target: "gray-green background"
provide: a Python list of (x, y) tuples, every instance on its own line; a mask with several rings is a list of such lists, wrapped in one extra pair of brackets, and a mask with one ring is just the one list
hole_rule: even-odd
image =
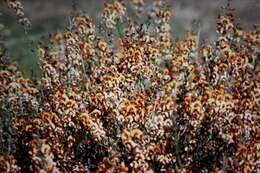
[[(24, 32), (22, 27), (18, 23), (11, 11), (1, 4), (0, 9), (5, 13), (0, 19), (0, 23), (3, 23), (9, 29), (6, 32), (6, 37), (4, 41), (6, 46), (9, 50), (10, 54), (18, 63), (20, 68), (24, 74), (30, 77), (34, 75), (39, 77), (39, 69), (37, 65), (38, 60), (37, 57), (33, 51), (33, 47), (42, 36), (47, 36), (50, 32), (61, 31), (67, 26), (69, 16), (72, 10), (72, 4), (76, 2), (78, 10), (82, 10), (89, 14), (94, 20), (94, 21), (98, 23), (100, 19), (100, 13), (103, 7), (103, 2), (107, 0), (20, 0), (24, 3), (25, 13), (32, 22), (32, 28), (29, 30), (27, 36)], [(228, 0), (164, 0), (167, 1), (171, 8), (173, 13), (172, 23), (173, 33), (173, 38), (182, 38), (186, 30), (194, 29), (194, 21), (199, 22), (200, 24), (201, 36), (201, 40), (205, 40), (207, 43), (213, 41), (216, 36), (215, 29), (216, 18), (221, 11), (221, 7), (227, 4)], [(242, 24), (242, 26), (248, 29), (252, 28), (254, 24), (259, 26), (260, 22), (260, 0), (233, 0), (231, 3), (232, 7), (236, 9), (235, 14), (238, 22)]]

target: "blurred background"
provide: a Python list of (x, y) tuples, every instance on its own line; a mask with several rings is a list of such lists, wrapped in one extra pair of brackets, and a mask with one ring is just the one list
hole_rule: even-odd
[[(74, 8), (84, 11), (93, 18), (95, 23), (100, 22), (100, 12), (102, 11), (104, 4), (107, 0), (19, 0), (24, 4), (25, 14), (31, 20), (32, 26), (26, 35), (23, 28), (21, 25), (19, 25), (16, 19), (10, 10), (8, 10), (1, 2), (0, 11), (3, 11), (3, 15), (0, 19), (0, 23), (4, 23), (7, 29), (5, 34), (6, 36), (4, 41), (6, 46), (9, 50), (10, 56), (18, 62), (20, 68), (25, 75), (29, 77), (35, 76), (37, 79), (40, 74), (39, 68), (37, 64), (38, 60), (35, 54), (34, 48), (38, 41), (44, 37), (48, 36), (51, 32), (62, 31), (68, 25), (69, 17)], [(173, 38), (176, 39), (181, 39), (187, 30), (197, 30), (200, 25), (201, 39), (204, 42), (212, 42), (216, 36), (215, 29), (216, 17), (223, 12), (223, 7), (227, 5), (228, 0), (164, 0), (169, 4), (173, 14), (172, 20)], [(259, 26), (260, 22), (260, 0), (231, 0), (231, 7), (235, 9), (235, 15), (238, 21), (244, 28), (248, 29), (253, 28), (253, 24)]]

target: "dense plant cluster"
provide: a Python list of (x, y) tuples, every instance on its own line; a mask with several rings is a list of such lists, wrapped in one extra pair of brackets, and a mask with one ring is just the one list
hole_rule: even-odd
[[(38, 48), (42, 71), (42, 80), (36, 81), (24, 78), (17, 70), (16, 65), (9, 61), (6, 54), (1, 55), (0, 88), (1, 109), (0, 144), (0, 172), (184, 172), (255, 172), (259, 169), (259, 146), (258, 142), (260, 103), (260, 75), (259, 60), (260, 28), (250, 32), (244, 30), (235, 23), (234, 18), (230, 13), (219, 16), (217, 24), (218, 39), (212, 44), (199, 44), (198, 34), (189, 32), (183, 40), (174, 43), (171, 37), (170, 30), (171, 11), (164, 4), (162, 0), (155, 0), (147, 5), (141, 0), (117, 1), (105, 5), (100, 26), (95, 26), (91, 18), (82, 13), (75, 15), (71, 20), (71, 24), (64, 33), (54, 33), (48, 43), (41, 43)], [(142, 19), (136, 15), (142, 22), (129, 18), (127, 7), (135, 11), (148, 11)]]

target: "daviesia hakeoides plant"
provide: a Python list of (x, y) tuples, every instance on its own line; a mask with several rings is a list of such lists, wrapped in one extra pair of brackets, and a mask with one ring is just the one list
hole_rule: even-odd
[[(139, 0), (130, 1), (114, 1), (106, 4), (102, 13), (100, 25), (95, 25), (90, 17), (80, 12), (72, 18), (70, 26), (63, 32), (52, 34), (49, 42), (39, 44), (38, 53), (41, 61), (42, 77), (39, 81), (28, 80), (18, 72), (15, 64), (6, 61), (7, 56), (1, 56), (0, 87), (1, 111), (1, 129), (0, 168), (1, 172), (149, 172), (257, 172), (259, 165), (258, 142), (260, 102), (260, 76), (259, 59), (260, 29), (256, 28), (252, 31), (247, 31), (236, 24), (234, 16), (230, 13), (218, 16), (216, 30), (219, 36), (214, 43), (200, 44), (198, 35), (191, 32), (187, 33), (183, 40), (174, 42), (171, 36), (171, 20), (172, 10), (168, 8), (162, 0), (147, 1)], [(128, 16), (129, 9), (136, 14), (133, 18)]]

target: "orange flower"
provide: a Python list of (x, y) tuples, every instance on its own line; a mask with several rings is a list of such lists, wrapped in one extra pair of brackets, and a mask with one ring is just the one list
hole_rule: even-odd
[(80, 117), (81, 118), (81, 122), (82, 122), (85, 128), (90, 128), (90, 126), (92, 123), (93, 122), (91, 118), (88, 113), (89, 112), (84, 112), (86, 113), (82, 113)]
[(128, 167), (124, 164), (126, 163), (122, 162), (120, 164), (119, 171), (122, 173), (127, 173), (128, 169)]
[(125, 129), (125, 131), (124, 129), (121, 135), (121, 139), (124, 141), (122, 142), (127, 142), (131, 140), (131, 137), (130, 132)]
[(106, 42), (100, 40), (99, 42), (98, 40), (97, 47), (97, 48), (101, 50), (103, 52), (105, 52), (108, 48), (108, 46)]
[(140, 140), (142, 138), (143, 134), (141, 130), (139, 129), (133, 129), (131, 132), (131, 137), (134, 139)]

